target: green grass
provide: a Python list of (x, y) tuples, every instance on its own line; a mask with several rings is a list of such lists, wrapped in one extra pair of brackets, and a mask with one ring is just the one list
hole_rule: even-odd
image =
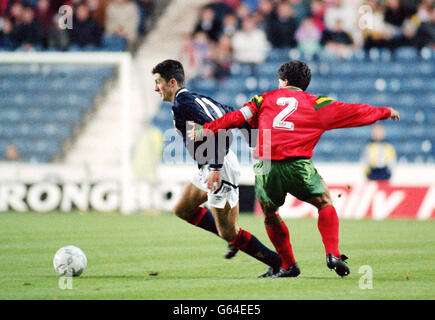
[[(169, 214), (154, 216), (137, 215), (133, 216), (90, 214), (86, 215), (58, 213), (47, 214), (29, 213), (1, 213), (0, 218), (0, 299), (232, 299), (435, 299), (435, 221), (391, 220), (385, 221), (357, 220), (342, 220), (340, 225), (341, 251), (349, 256), (350, 277), (340, 278), (326, 267), (322, 243), (314, 219), (285, 220), (290, 230), (294, 252), (302, 272), (298, 278), (276, 279), (258, 279), (257, 276), (267, 270), (265, 266), (243, 253), (239, 253), (233, 260), (225, 260), (222, 255), (227, 245), (215, 236), (194, 227)], [(73, 290), (60, 290), (58, 284), (59, 278), (53, 269), (52, 258), (57, 249), (66, 245), (75, 245), (83, 249), (88, 259), (88, 266), (82, 276), (73, 279)], [(273, 248), (264, 229), (262, 218), (242, 213), (239, 225), (254, 234), (269, 247)], [(367, 264), (373, 269), (373, 289), (359, 289), (360, 276), (359, 267)]]

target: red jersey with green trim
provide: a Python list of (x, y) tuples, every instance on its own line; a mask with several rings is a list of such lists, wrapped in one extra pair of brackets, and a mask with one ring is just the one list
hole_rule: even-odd
[(208, 134), (207, 129), (216, 134), (219, 129), (237, 128), (246, 121), (257, 124), (258, 131), (257, 147), (253, 156), (264, 159), (280, 160), (291, 157), (298, 157), (311, 158), (315, 146), (324, 132), (331, 129), (363, 126), (371, 124), (378, 120), (390, 118), (391, 114), (390, 108), (384, 107), (376, 107), (366, 104), (352, 104), (340, 102), (327, 97), (319, 97), (294, 87), (287, 87), (255, 96), (238, 111), (227, 113), (222, 117), (210, 123), (205, 123), (203, 127), (204, 133)]

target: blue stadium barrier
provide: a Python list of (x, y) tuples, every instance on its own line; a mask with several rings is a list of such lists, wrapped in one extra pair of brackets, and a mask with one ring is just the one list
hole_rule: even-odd
[(122, 37), (112, 36), (107, 36), (102, 38), (102, 50), (105, 51), (114, 52), (118, 52), (125, 51), (127, 48), (127, 41), (126, 39)]
[(266, 60), (268, 62), (281, 63), (284, 61), (285, 61), (289, 60), (289, 56), (290, 48), (275, 48), (271, 49)]
[(420, 56), (416, 48), (412, 47), (400, 47), (396, 49), (394, 53), (394, 57), (396, 61), (403, 61), (405, 62), (418, 60)]
[[(72, 138), (74, 127), (82, 122), (84, 113), (92, 107), (94, 98), (102, 89), (104, 82), (114, 74), (114, 68), (110, 66), (51, 65), (43, 64), (32, 64), (16, 65), (0, 64), (0, 120), (0, 146), (3, 151), (8, 143), (13, 143), (17, 146), (22, 160), (36, 162), (48, 162), (61, 153), (63, 141)], [(5, 156), (0, 152), (0, 160)]]

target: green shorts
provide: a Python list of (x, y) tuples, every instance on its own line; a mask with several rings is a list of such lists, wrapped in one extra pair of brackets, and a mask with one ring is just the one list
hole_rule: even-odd
[(273, 161), (262, 160), (258, 163), (254, 165), (255, 179), (255, 191), (257, 199), (264, 203), (279, 207), (284, 204), (287, 192), (299, 199), (304, 201), (313, 197), (322, 195), (326, 191), (321, 178), (310, 159), (304, 159), (290, 158), (283, 160), (271, 160)]

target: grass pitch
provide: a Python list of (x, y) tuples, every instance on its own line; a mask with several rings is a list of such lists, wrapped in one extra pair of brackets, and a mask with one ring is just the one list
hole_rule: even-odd
[[(93, 213), (83, 215), (59, 213), (44, 214), (32, 213), (1, 213), (0, 218), (0, 299), (213, 299), (259, 299), (263, 300), (320, 299), (435, 299), (435, 221), (392, 220), (384, 221), (360, 220), (340, 220), (341, 252), (349, 256), (350, 277), (340, 278), (326, 267), (322, 242), (314, 219), (285, 220), (290, 230), (293, 248), (302, 273), (298, 278), (268, 279), (257, 279), (258, 275), (266, 271), (267, 267), (241, 252), (231, 260), (225, 260), (222, 256), (226, 247), (225, 242), (213, 235), (192, 226), (170, 214), (155, 216), (136, 215), (132, 216), (108, 215)], [(52, 260), (55, 252), (64, 245), (75, 245), (84, 250), (88, 259), (88, 267), (80, 277), (73, 278), (72, 289), (59, 289), (59, 278), (53, 269)], [(254, 234), (269, 247), (273, 248), (266, 234), (262, 219), (252, 215), (242, 214), (239, 221), (241, 227)], [(370, 285), (361, 277), (369, 275), (364, 267), (359, 271), (361, 266), (370, 266), (372, 273), (372, 289), (361, 289), (360, 284)]]

